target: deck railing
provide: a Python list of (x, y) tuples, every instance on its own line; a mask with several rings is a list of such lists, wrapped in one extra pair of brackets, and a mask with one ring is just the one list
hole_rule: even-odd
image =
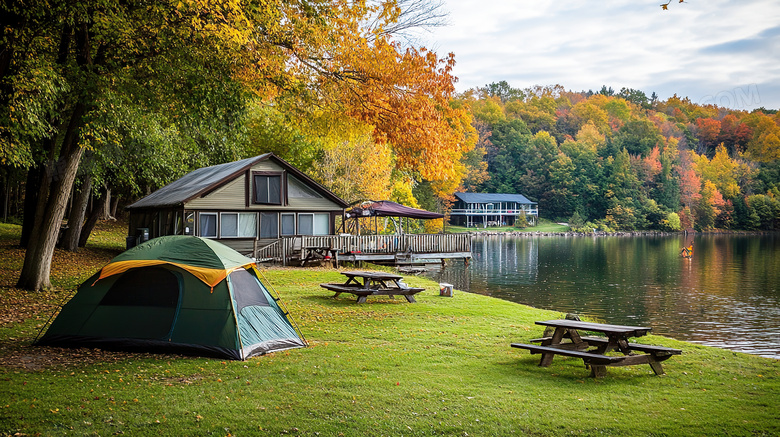
[(300, 254), (303, 249), (310, 248), (329, 248), (337, 250), (341, 253), (386, 254), (412, 253), (419, 254), (441, 254), (471, 252), (471, 236), (467, 234), (395, 234), (393, 235), (368, 235), (364, 236), (344, 235), (312, 236), (285, 237), (256, 250), (255, 257), (259, 260), (274, 260), (283, 262)]
[(450, 216), (461, 215), (477, 215), (481, 216), (488, 215), (496, 215), (507, 216), (512, 215), (517, 216), (524, 212), (527, 215), (538, 215), (538, 208), (515, 209), (481, 208), (470, 208), (466, 209), (452, 209), (450, 212)]

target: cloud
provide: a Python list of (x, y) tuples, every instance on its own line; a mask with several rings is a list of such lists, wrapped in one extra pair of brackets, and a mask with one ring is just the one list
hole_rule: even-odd
[(762, 31), (749, 38), (743, 38), (709, 46), (702, 48), (700, 52), (703, 55), (713, 54), (722, 55), (722, 54), (743, 56), (752, 54), (767, 56), (776, 55), (780, 46), (780, 26), (776, 26)]
[(692, 100), (723, 91), (754, 85), (761, 91), (762, 101), (775, 108), (780, 107), (780, 94), (775, 84), (780, 82), (780, 68), (776, 66), (780, 48), (780, 3), (775, 0), (714, 0), (706, 2), (675, 4), (665, 12), (654, 3), (605, 0), (598, 2), (507, 2), (499, 0), (447, 0), (445, 6), (451, 11), (449, 27), (438, 29), (431, 35), (435, 51), (443, 53), (455, 52), (457, 64), (453, 72), (460, 80), (457, 87), (460, 91), (504, 80), (516, 87), (559, 84), (571, 90), (599, 89), (603, 84), (619, 90), (623, 86), (666, 95), (691, 96)]

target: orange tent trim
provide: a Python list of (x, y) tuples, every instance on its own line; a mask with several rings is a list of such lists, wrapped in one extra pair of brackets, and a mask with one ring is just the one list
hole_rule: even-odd
[[(98, 279), (95, 283), (104, 278), (123, 273), (130, 269), (134, 268), (168, 264), (176, 266), (189, 272), (206, 284), (212, 289), (223, 280), (231, 273), (236, 270), (245, 266), (238, 266), (228, 269), (215, 269), (199, 267), (159, 260), (127, 260), (108, 264), (102, 268)], [(252, 263), (246, 265), (251, 266), (256, 264)]]

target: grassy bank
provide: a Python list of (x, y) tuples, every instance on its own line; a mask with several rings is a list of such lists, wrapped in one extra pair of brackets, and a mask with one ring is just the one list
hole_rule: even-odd
[(559, 314), (459, 291), (452, 299), (437, 296), (435, 283), (407, 275), (408, 284), (427, 288), (412, 305), (403, 300), (375, 298), (360, 306), (345, 295), (335, 299), (317, 284), (341, 280), (342, 276), (330, 269), (268, 269), (263, 272), (283, 298), (312, 346), (239, 362), (196, 357), (167, 356), (29, 347), (53, 304), (72, 293), (72, 284), (87, 277), (121, 249), (120, 240), (99, 243), (79, 253), (76, 263), (66, 254), (58, 254), (54, 275), (59, 291), (37, 294), (14, 290), (7, 274), (18, 275), (20, 251), (14, 247), (16, 227), (0, 226), (2, 324), (0, 335), (0, 435), (223, 435), (386, 436), (599, 435), (780, 435), (780, 362), (650, 335), (641, 341), (684, 349), (684, 353), (663, 363), (668, 375), (657, 378), (647, 365), (609, 369), (606, 379), (592, 380), (579, 359), (556, 358), (551, 368), (538, 368), (538, 357), (509, 347), (510, 342), (524, 342), (541, 334), (534, 321), (563, 316)]

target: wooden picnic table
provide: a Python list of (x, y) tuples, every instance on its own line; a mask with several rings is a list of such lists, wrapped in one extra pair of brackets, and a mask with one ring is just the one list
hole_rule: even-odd
[(403, 283), (403, 277), (395, 274), (382, 272), (356, 271), (345, 271), (340, 273), (348, 278), (344, 283), (332, 283), (320, 284), (321, 287), (335, 292), (334, 298), (338, 296), (342, 293), (350, 293), (357, 296), (357, 303), (365, 303), (368, 296), (384, 295), (392, 297), (396, 295), (403, 295), (409, 303), (415, 303), (414, 295), (424, 290), (424, 288), (410, 287)]
[[(624, 366), (642, 364), (649, 364), (656, 375), (664, 375), (661, 362), (675, 355), (681, 354), (681, 350), (657, 346), (628, 342), (630, 338), (645, 336), (652, 328), (644, 327), (603, 324), (564, 319), (560, 320), (537, 321), (536, 324), (556, 328), (551, 336), (530, 340), (531, 343), (540, 343), (540, 345), (513, 343), (512, 347), (527, 349), (533, 354), (538, 353), (542, 354), (539, 366), (546, 367), (550, 365), (555, 355), (561, 355), (582, 358), (586, 366), (590, 368), (592, 377), (604, 377), (607, 366)], [(580, 331), (599, 333), (604, 336), (582, 336)], [(606, 355), (613, 351), (619, 352), (624, 355)]]
[(329, 246), (306, 246), (301, 249), (301, 266), (304, 266), (307, 262), (322, 261), (327, 261), (332, 262), (334, 267), (338, 267), (338, 249), (334, 249)]

